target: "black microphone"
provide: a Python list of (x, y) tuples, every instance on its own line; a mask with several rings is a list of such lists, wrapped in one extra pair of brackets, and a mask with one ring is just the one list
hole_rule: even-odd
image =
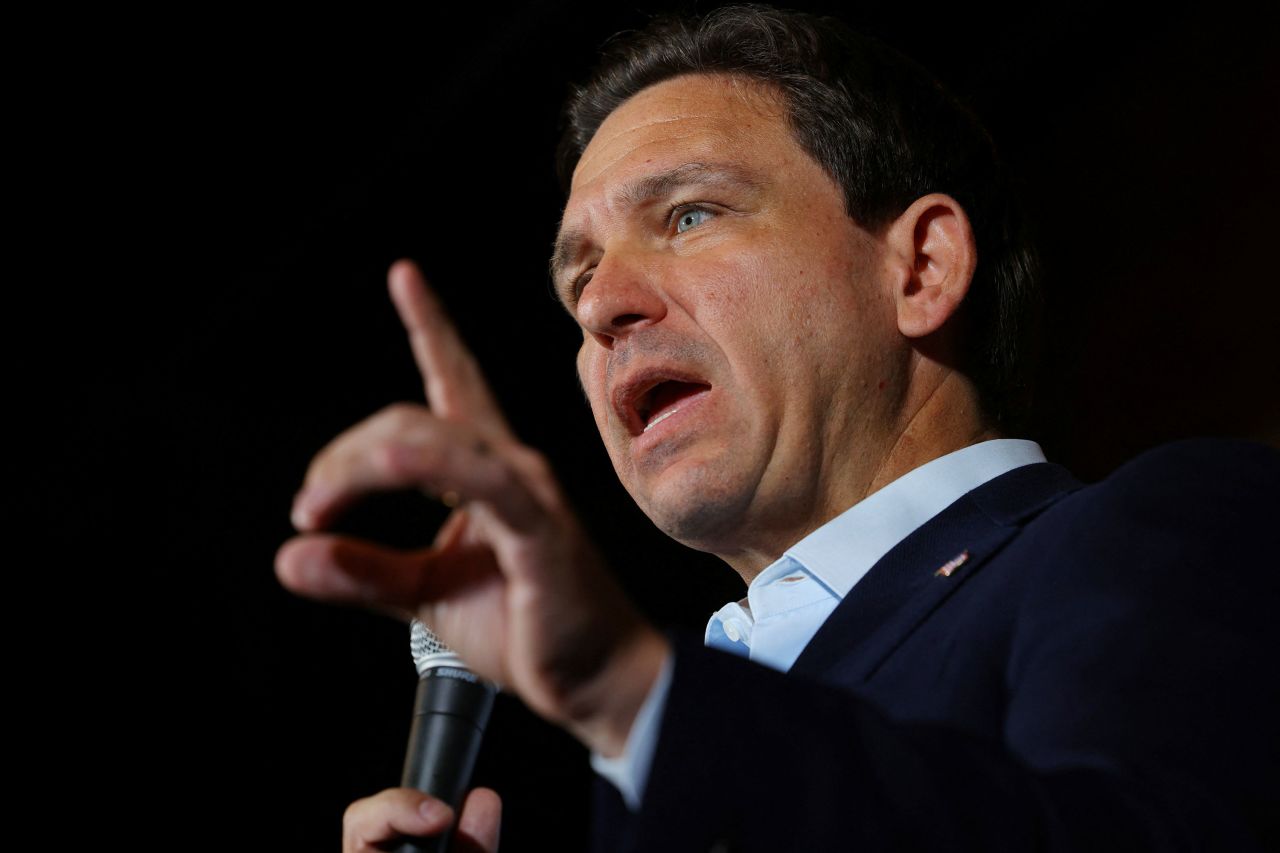
[[(401, 785), (422, 791), (448, 803), (458, 817), (467, 790), (484, 731), (493, 706), (496, 687), (475, 674), (420, 621), (415, 619), (411, 625), (411, 652), (420, 677)], [(397, 853), (443, 853), (448, 849), (453, 830), (452, 825), (442, 836), (408, 841), (397, 848)]]

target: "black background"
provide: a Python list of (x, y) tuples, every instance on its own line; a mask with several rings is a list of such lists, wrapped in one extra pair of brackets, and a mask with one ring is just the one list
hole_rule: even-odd
[[(561, 102), (610, 32), (642, 24), (645, 11), (545, 1), (507, 8), (471, 6), (379, 19), (332, 15), (268, 21), (250, 16), (111, 22), (114, 37), (93, 43), (65, 101), (47, 102), (49, 171), (61, 181), (31, 211), (79, 234), (51, 254), (40, 292), (76, 350), (66, 362), (54, 355), (53, 405), (73, 452), (54, 455), (34, 498), (55, 520), (49, 538), (69, 569), (91, 577), (94, 650), (115, 660), (101, 689), (114, 713), (108, 741), (132, 782), (105, 786), (131, 804), (125, 817), (141, 847), (336, 849), (344, 804), (397, 781), (414, 682), (403, 625), (291, 598), (273, 579), (273, 552), (291, 534), (287, 509), (311, 455), (339, 432), (392, 401), (422, 398), (418, 378), (383, 284), (386, 265), (401, 255), (419, 259), (477, 353), (521, 437), (545, 451), (628, 588), (656, 620), (699, 630), (708, 612), (741, 592), (739, 580), (717, 560), (672, 546), (637, 512), (613, 476), (572, 371), (579, 333), (550, 296), (545, 268), (562, 201), (551, 164)], [(918, 59), (977, 108), (1023, 185), (1047, 266), (1048, 306), (1033, 431), (1051, 457), (1093, 480), (1149, 446), (1192, 434), (1238, 435), (1280, 444), (1276, 247), (1277, 66), (1262, 23), (1226, 7), (1138, 16), (1077, 6), (996, 14), (963, 6), (805, 5), (840, 16)], [(577, 849), (585, 839), (586, 755), (570, 740), (503, 697), (477, 775), (505, 796), (504, 849)], [(387, 501), (361, 512), (353, 527), (400, 541), (428, 538), (439, 511), (423, 503)], [(728, 780), (748, 797), (777, 798), (760, 780)], [(163, 28), (162, 39), (133, 35), (141, 23)]]

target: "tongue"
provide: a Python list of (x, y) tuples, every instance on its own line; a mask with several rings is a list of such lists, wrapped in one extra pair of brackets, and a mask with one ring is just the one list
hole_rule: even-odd
[(653, 390), (647, 420), (651, 423), (669, 409), (676, 406), (684, 399), (707, 389), (707, 385), (675, 381), (667, 381), (662, 383)]

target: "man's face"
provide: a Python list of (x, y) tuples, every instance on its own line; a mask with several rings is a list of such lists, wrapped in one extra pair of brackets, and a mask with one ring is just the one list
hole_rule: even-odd
[(892, 298), (883, 283), (882, 246), (847, 216), (840, 188), (792, 138), (781, 101), (755, 83), (723, 76), (690, 75), (651, 86), (625, 102), (602, 123), (575, 170), (556, 253), (556, 290), (584, 331), (577, 367), (605, 445), (621, 480), (643, 511), (665, 532), (686, 544), (746, 563), (768, 558), (860, 498), (888, 430), (903, 369)]

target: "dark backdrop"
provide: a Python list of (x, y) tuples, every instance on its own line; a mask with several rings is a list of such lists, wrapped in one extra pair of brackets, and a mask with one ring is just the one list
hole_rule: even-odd
[[(737, 577), (715, 560), (667, 544), (630, 503), (613, 476), (572, 373), (578, 333), (551, 297), (544, 268), (561, 203), (552, 168), (558, 105), (608, 33), (643, 22), (642, 13), (550, 0), (507, 9), (471, 6), (383, 20), (314, 17), (271, 22), (247, 16), (164, 23), (165, 39), (122, 37), (97, 45), (77, 83), (73, 170), (80, 194), (63, 214), (99, 233), (68, 274), (84, 290), (74, 315), (88, 344), (74, 393), (56, 403), (75, 452), (103, 463), (90, 478), (56, 458), (36, 502), (57, 511), (52, 541), (88, 545), (76, 568), (107, 582), (95, 635), (115, 660), (103, 692), (117, 713), (108, 738), (135, 783), (107, 786), (132, 805), (123, 817), (141, 845), (335, 850), (345, 803), (397, 781), (414, 682), (403, 625), (293, 599), (278, 587), (271, 569), (274, 550), (291, 534), (286, 512), (310, 456), (335, 434), (393, 400), (420, 399), (418, 379), (384, 287), (384, 268), (400, 255), (418, 258), (477, 352), (521, 436), (547, 453), (624, 581), (658, 621), (699, 628), (709, 611), (741, 591)], [(1098, 478), (1140, 450), (1177, 437), (1218, 433), (1278, 442), (1275, 269), (1277, 112), (1276, 64), (1260, 23), (1225, 8), (1136, 18), (1079, 7), (999, 16), (954, 5), (868, 5), (839, 14), (918, 59), (976, 106), (1019, 176), (1042, 243), (1050, 290), (1033, 437), (1085, 478)], [(576, 744), (503, 698), (477, 776), (506, 797), (505, 850), (526, 850), (549, 838), (571, 851), (583, 842), (588, 772)], [(423, 503), (385, 501), (354, 518), (354, 528), (403, 541), (429, 536), (437, 511)], [(85, 500), (76, 516), (66, 513), (68, 477)], [(762, 796), (764, 780), (742, 780), (744, 796)]]

